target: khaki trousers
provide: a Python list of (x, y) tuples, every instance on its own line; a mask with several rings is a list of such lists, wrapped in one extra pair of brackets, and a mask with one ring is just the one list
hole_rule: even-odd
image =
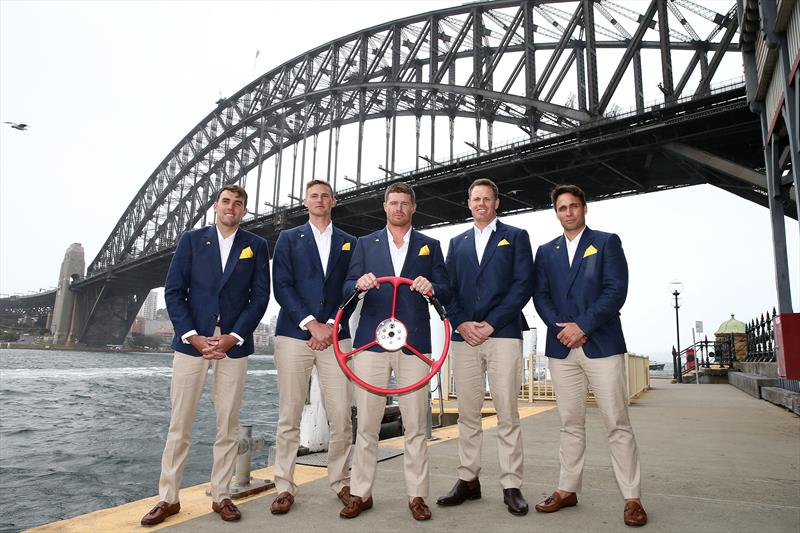
[(624, 499), (639, 498), (641, 493), (641, 479), (638, 449), (627, 411), (627, 380), (625, 370), (624, 355), (617, 355), (601, 358), (587, 358), (582, 348), (571, 349), (566, 359), (549, 358), (549, 367), (553, 381), (561, 423), (560, 438), (560, 462), (561, 466), (558, 489), (574, 493), (581, 490), (585, 453), (586, 437), (585, 424), (587, 385), (591, 385), (607, 430), (613, 470), (620, 490)]
[[(276, 341), (275, 365), (278, 371), (279, 413), (276, 440), (276, 454), (274, 473), (277, 493), (288, 492), (294, 495), (297, 491), (297, 486), (294, 482), (294, 473), (300, 438), (300, 425), (303, 408), (307, 399), (312, 368), (316, 364), (325, 410), (327, 415), (330, 433), (328, 449), (328, 477), (331, 489), (338, 493), (341, 488), (350, 484), (349, 461), (352, 445), (352, 427), (351, 420), (352, 386), (349, 380), (339, 366), (332, 347), (319, 351), (312, 350), (305, 341), (285, 336), (277, 336)], [(342, 351), (351, 351), (351, 341), (347, 339), (339, 342)]]
[(233, 359), (209, 360), (175, 352), (171, 385), (171, 420), (162, 457), (161, 474), (159, 482), (159, 499), (171, 503), (179, 502), (179, 491), (191, 441), (192, 426), (209, 368), (213, 371), (212, 394), (216, 417), (216, 437), (213, 448), (213, 459), (210, 486), (213, 501), (217, 502), (230, 497), (229, 487), (233, 474), (238, 451), (240, 410), (248, 362), (246, 357)]
[[(428, 385), (417, 390), (400, 396), (399, 403), (404, 429), (404, 473), (407, 496), (427, 498), (429, 489), (428, 451), (425, 432), (427, 423)], [(377, 468), (378, 437), (386, 403), (385, 397), (367, 391), (356, 385), (354, 393), (357, 409), (357, 435), (352, 470), (351, 494), (359, 496), (365, 499), (371, 496)], [(353, 358), (353, 367), (356, 374), (368, 383), (384, 387), (388, 385), (391, 372), (394, 371), (399, 388), (420, 381), (430, 371), (430, 367), (414, 355), (406, 355), (402, 351), (386, 352), (374, 352), (364, 351)]]
[(522, 377), (522, 343), (521, 339), (490, 338), (482, 344), (474, 347), (463, 341), (451, 343), (451, 349), (459, 416), (458, 420), (459, 438), (459, 465), (457, 472), (459, 478), (466, 481), (474, 480), (479, 476), (481, 468), (482, 436), (481, 410), (484, 400), (484, 374), (488, 375), (490, 390), (498, 421), (497, 432), (497, 445), (500, 470), (500, 482), (503, 489), (521, 487), (523, 476), (523, 446), (518, 407), (518, 398)]

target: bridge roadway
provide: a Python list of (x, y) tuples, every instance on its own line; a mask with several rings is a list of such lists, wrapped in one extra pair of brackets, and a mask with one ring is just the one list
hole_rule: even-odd
[[(729, 385), (670, 384), (667, 380), (653, 379), (650, 390), (632, 402), (630, 412), (640, 450), (642, 466), (643, 502), (650, 518), (646, 532), (797, 532), (800, 528), (800, 419), (791, 412), (750, 396)], [(506, 511), (498, 481), (494, 417), (485, 418), (484, 462), (481, 476), (483, 499), (454, 508), (437, 508), (433, 503), (436, 497), (447, 492), (454, 481), (457, 462), (457, 432), (454, 426), (438, 430), (430, 446), (432, 521), (415, 524), (407, 509), (402, 480), (402, 456), (379, 463), (373, 509), (352, 520), (339, 519), (340, 502), (328, 488), (323, 468), (298, 466), (298, 478), (302, 479), (295, 505), (289, 514), (275, 517), (268, 512), (275, 490), (239, 502), (244, 517), (240, 522), (223, 524), (210, 509), (210, 499), (203, 494), (207, 484), (182, 491), (182, 512), (150, 530), (165, 528), (171, 533), (200, 533), (224, 531), (342, 532), (357, 533), (402, 531), (449, 532), (541, 531), (564, 532), (587, 531), (630, 531), (622, 522), (622, 500), (614, 481), (602, 420), (597, 408), (590, 404), (587, 414), (588, 441), (584, 482), (578, 505), (547, 516), (533, 511), (525, 517), (514, 517)], [(559, 420), (552, 402), (520, 403), (524, 439), (525, 465), (523, 492), (531, 505), (551, 493), (557, 481)], [(158, 500), (154, 497), (39, 527), (32, 531), (63, 533), (89, 531), (142, 532), (139, 520)], [(252, 472), (256, 478), (272, 478), (271, 468)], [(382, 442), (384, 446), (401, 447), (400, 439)]]

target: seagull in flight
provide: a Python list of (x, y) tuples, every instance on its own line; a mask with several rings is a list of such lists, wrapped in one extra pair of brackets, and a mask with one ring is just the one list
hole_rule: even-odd
[(22, 131), (26, 131), (28, 128), (30, 126), (24, 123), (6, 122), (2, 122), (5, 124), (9, 124), (13, 128)]

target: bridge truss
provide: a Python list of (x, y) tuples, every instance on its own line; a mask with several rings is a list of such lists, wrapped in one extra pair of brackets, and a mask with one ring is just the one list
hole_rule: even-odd
[[(720, 85), (723, 80), (741, 76), (741, 57), (733, 52), (738, 29), (735, 1), (715, 3), (719, 12), (689, 0), (658, 0), (625, 4), (608, 0), (554, 1), (504, 0), (472, 3), (392, 21), (342, 37), (311, 50), (261, 75), (229, 98), (225, 98), (172, 148), (136, 194), (75, 289), (81, 291), (81, 341), (91, 344), (119, 343), (149, 289), (159, 286), (180, 233), (210, 222), (215, 194), (225, 184), (240, 183), (251, 195), (248, 226), (273, 240), (279, 229), (300, 220), (304, 182), (321, 177), (332, 182), (340, 199), (337, 217), (352, 233), (363, 233), (381, 222), (375, 199), (386, 182), (401, 179), (414, 182), (435, 197), (414, 221), (424, 227), (460, 222), (466, 218), (462, 187), (476, 172), (490, 170), (522, 193), (501, 205), (509, 213), (548, 207), (546, 189), (565, 178), (581, 181), (564, 170), (580, 168), (575, 160), (589, 161), (602, 171), (586, 187), (593, 199), (709, 182), (765, 204), (758, 170), (763, 167), (756, 118), (748, 116), (742, 80)], [(686, 145), (681, 128), (692, 112), (697, 120), (714, 115), (718, 144), (699, 146), (709, 127), (690, 132), (700, 144)], [(610, 159), (628, 151), (647, 168), (663, 163), (662, 172), (639, 178), (637, 163)], [(637, 140), (630, 136), (635, 129), (649, 132)], [(464, 156), (455, 152), (465, 144), (472, 152)], [(570, 151), (570, 163), (557, 155), (560, 151)], [(646, 157), (656, 141), (662, 149)], [(755, 149), (755, 155), (742, 150), (742, 144)], [(591, 145), (601, 150), (587, 158)]]

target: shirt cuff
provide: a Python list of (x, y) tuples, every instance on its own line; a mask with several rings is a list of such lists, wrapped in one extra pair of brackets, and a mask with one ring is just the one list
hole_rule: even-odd
[(306, 325), (310, 322), (316, 319), (313, 315), (308, 315), (307, 317), (302, 320), (299, 324), (300, 329), (305, 331), (307, 330)]
[(193, 329), (181, 336), (181, 339), (184, 344), (191, 344), (188, 340), (188, 338), (194, 335), (198, 334), (196, 330)]
[(236, 338), (238, 341), (236, 345), (239, 346), (243, 345), (244, 341), (244, 339), (236, 333), (235, 332), (231, 332), (228, 334)]

